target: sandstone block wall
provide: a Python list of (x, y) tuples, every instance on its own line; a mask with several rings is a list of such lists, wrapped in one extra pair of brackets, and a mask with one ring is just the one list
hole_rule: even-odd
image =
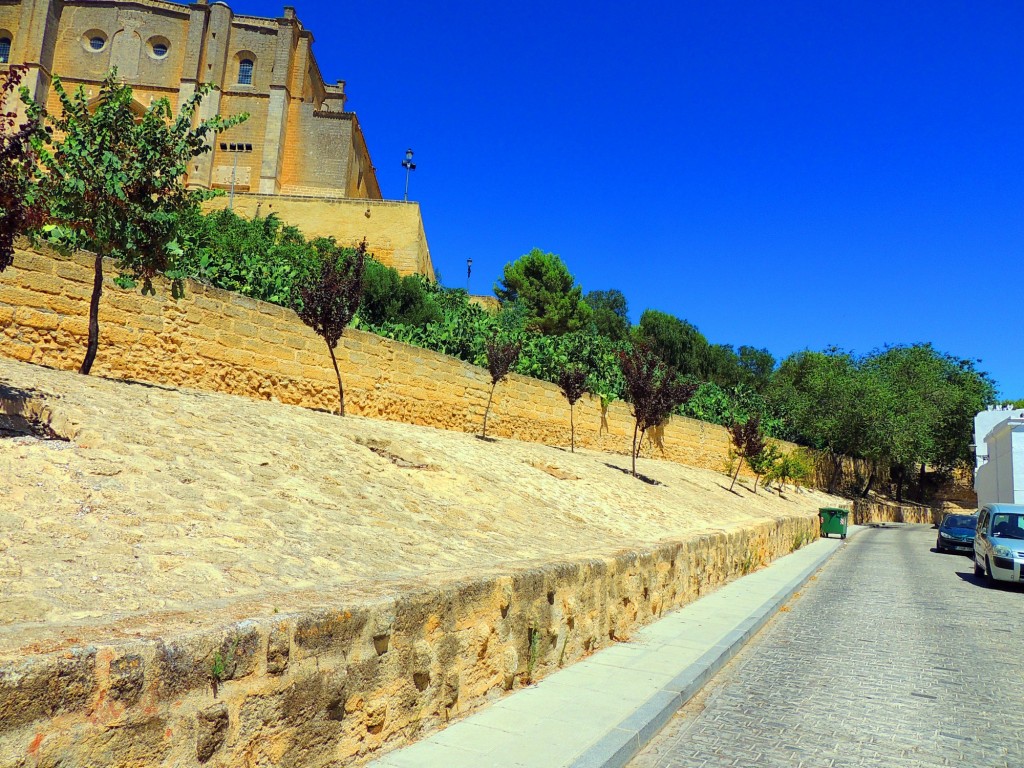
[[(323, 190), (293, 186), (287, 190), (295, 194), (267, 195), (239, 193), (236, 187), (232, 210), (245, 217), (276, 213), (284, 223), (297, 227), (307, 237), (334, 237), (341, 245), (354, 246), (366, 238), (369, 252), (380, 262), (395, 269), (402, 275), (420, 274), (432, 280), (435, 276), (419, 205), (413, 202), (349, 199), (337, 197), (323, 197)], [(226, 196), (207, 201), (204, 205), (205, 211), (227, 208), (230, 200)]]
[[(337, 409), (337, 386), (325, 344), (289, 310), (190, 282), (182, 298), (172, 299), (168, 283), (157, 279), (155, 296), (119, 289), (112, 280), (116, 270), (108, 263), (100, 316), (100, 344), (94, 374), (230, 393), (329, 410)], [(459, 431), (479, 431), (490, 386), (488, 371), (440, 354), (355, 331), (347, 331), (337, 350), (349, 413)], [(76, 371), (84, 355), (93, 258), (85, 253), (69, 257), (18, 249), (13, 266), (0, 276), (0, 354), (20, 360)], [(489, 434), (555, 445), (569, 445), (569, 409), (556, 385), (515, 374), (497, 387), (488, 424)], [(695, 467), (723, 469), (729, 449), (728, 431), (719, 426), (675, 416), (643, 442), (642, 455), (665, 458)], [(603, 410), (598, 398), (586, 397), (575, 406), (576, 445), (626, 453), (632, 440), (633, 422), (627, 403), (615, 402)]]
[(68, 649), (0, 667), (0, 766), (7, 768), (49, 765), (103, 765), (111, 768), (275, 765), (281, 768), (356, 765), (433, 730), (499, 696), (613, 642), (627, 639), (634, 629), (724, 583), (797, 548), (816, 536), (816, 519), (796, 516), (727, 533), (717, 532), (606, 558), (554, 563), (447, 583), (396, 584), (386, 597), (347, 598), (336, 607), (229, 624), (219, 630), (156, 640), (133, 640)]

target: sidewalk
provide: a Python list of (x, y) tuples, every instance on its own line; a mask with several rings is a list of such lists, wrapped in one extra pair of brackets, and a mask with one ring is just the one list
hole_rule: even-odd
[[(509, 696), (423, 740), (371, 763), (368, 768), (621, 768), (660, 730), (661, 726), (712, 677), (844, 543), (835, 537), (817, 541), (754, 573), (733, 582), (638, 631), (630, 641), (613, 646)], [(860, 527), (850, 526), (850, 536)]]

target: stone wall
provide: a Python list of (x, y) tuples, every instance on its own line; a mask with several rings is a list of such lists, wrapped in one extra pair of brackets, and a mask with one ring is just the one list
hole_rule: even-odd
[(217, 630), (158, 640), (133, 640), (67, 649), (0, 667), (0, 767), (55, 765), (128, 767), (151, 766), (316, 766), (358, 764), (429, 732), (503, 694), (630, 635), (639, 626), (802, 545), (817, 535), (814, 517), (795, 516), (727, 533), (717, 532), (610, 557), (549, 564), (449, 583), (393, 585), (389, 595), (371, 599), (339, 598), (335, 607), (228, 624)]
[(850, 523), (861, 525), (875, 523), (886, 523), (890, 522), (914, 524), (934, 524), (940, 522), (942, 512), (935, 508), (917, 504), (906, 503), (902, 504), (891, 502), (858, 499), (854, 501)]
[[(100, 344), (94, 374), (223, 392), (323, 409), (337, 409), (337, 385), (325, 344), (289, 310), (190, 282), (180, 300), (171, 298), (169, 284), (157, 279), (154, 296), (120, 289), (113, 284), (114, 265), (108, 264), (100, 315)], [(487, 371), (447, 356), (356, 331), (347, 331), (336, 351), (346, 391), (347, 413), (467, 432), (479, 431), (491, 383)], [(13, 266), (0, 276), (0, 354), (19, 360), (76, 371), (84, 355), (93, 258), (83, 253), (68, 257), (18, 249)], [(555, 445), (569, 445), (569, 409), (556, 385), (515, 374), (497, 387), (488, 423), (490, 434)], [(722, 470), (729, 450), (728, 432), (720, 426), (675, 416), (643, 442), (642, 454), (704, 468)], [(603, 410), (599, 399), (587, 396), (575, 406), (576, 445), (624, 453), (629, 450), (634, 425), (627, 403), (615, 402)]]
[[(297, 227), (307, 237), (334, 237), (340, 245), (355, 246), (366, 238), (369, 252), (380, 262), (395, 269), (402, 275), (421, 274), (432, 280), (435, 276), (420, 210), (418, 203), (412, 202), (348, 199), (335, 197), (316, 197), (317, 190), (307, 189), (300, 194), (274, 196), (240, 193), (236, 190), (232, 205), (234, 211), (247, 218), (274, 213), (285, 223)], [(229, 198), (224, 196), (205, 202), (204, 210), (209, 211), (229, 207)]]

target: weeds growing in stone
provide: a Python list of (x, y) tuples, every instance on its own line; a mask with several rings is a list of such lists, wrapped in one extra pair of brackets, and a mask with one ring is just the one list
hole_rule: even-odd
[(352, 320), (360, 304), (367, 245), (365, 238), (353, 253), (347, 256), (332, 247), (325, 249), (318, 268), (313, 270), (313, 274), (299, 290), (301, 305), (296, 311), (302, 321), (325, 340), (336, 375), (339, 392), (339, 416), (345, 416), (344, 390), (334, 350), (348, 325)]

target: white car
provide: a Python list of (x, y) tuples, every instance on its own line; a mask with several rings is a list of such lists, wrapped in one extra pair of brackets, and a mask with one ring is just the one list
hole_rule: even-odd
[(1024, 578), (1024, 505), (1012, 504), (992, 504), (982, 507), (979, 512), (974, 547), (974, 571), (977, 576), (986, 576), (989, 581), (998, 581), (1021, 582)]

